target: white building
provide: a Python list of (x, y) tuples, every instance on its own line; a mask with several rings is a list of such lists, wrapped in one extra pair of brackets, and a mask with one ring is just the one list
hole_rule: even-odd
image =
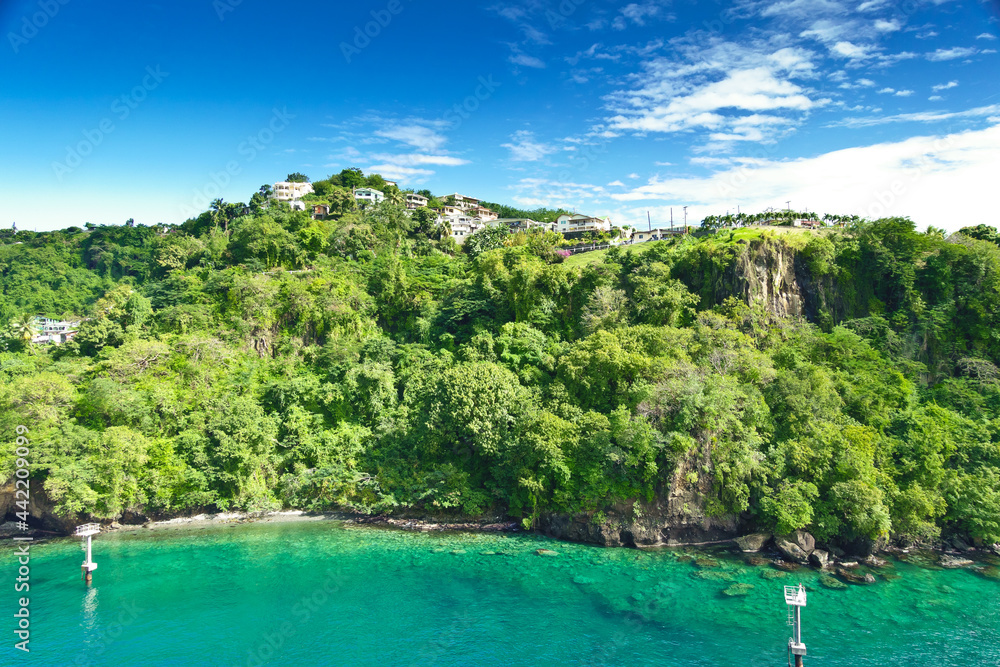
[(314, 193), (314, 189), (311, 183), (302, 183), (280, 182), (273, 185), (272, 198), (278, 201), (291, 201), (299, 199), (306, 195)]
[(466, 211), (470, 211), (479, 208), (480, 204), (480, 200), (455, 193), (441, 198), (442, 201), (448, 201), (449, 199), (453, 199), (456, 207), (460, 208)]
[(290, 202), (291, 209), (294, 211), (305, 211), (307, 207), (305, 203), (299, 200), (295, 200)]
[(355, 199), (360, 203), (381, 203), (385, 198), (384, 192), (371, 188), (356, 188), (353, 194)]
[(419, 208), (426, 207), (429, 202), (428, 198), (415, 193), (408, 193), (406, 196), (406, 207), (410, 210), (414, 210)]
[(562, 234), (588, 232), (602, 233), (603, 232), (610, 232), (612, 228), (612, 224), (609, 218), (600, 218), (579, 214), (564, 214), (558, 218), (553, 227), (555, 231)]
[(63, 344), (71, 340), (77, 333), (77, 328), (81, 322), (77, 321), (62, 321), (41, 317), (36, 317), (35, 322), (39, 332), (31, 341), (35, 344)]

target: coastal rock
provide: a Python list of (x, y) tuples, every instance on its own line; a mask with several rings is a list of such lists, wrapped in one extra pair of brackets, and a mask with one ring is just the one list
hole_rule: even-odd
[(736, 538), (735, 542), (744, 553), (755, 553), (761, 551), (771, 538), (771, 534), (767, 533), (756, 533)]
[(802, 564), (807, 564), (811, 553), (815, 550), (815, 538), (807, 532), (799, 530), (788, 535), (778, 536), (775, 539), (775, 544), (778, 549), (786, 559)]
[(536, 555), (547, 557), (554, 557), (559, 555), (559, 553), (555, 551), (547, 549), (540, 549), (536, 550)]
[(844, 568), (838, 568), (836, 572), (839, 577), (851, 583), (858, 584), (872, 584), (876, 583), (875, 577), (870, 573), (856, 573)]
[(861, 561), (867, 566), (873, 568), (879, 568), (884, 567), (888, 564), (886, 560), (880, 559), (873, 555), (866, 558)]
[(946, 554), (941, 556), (939, 563), (943, 568), (954, 569), (966, 567), (973, 565), (973, 561), (963, 558)]
[(816, 549), (809, 555), (809, 562), (813, 565), (822, 569), (828, 566), (829, 562), (829, 553), (820, 549)]

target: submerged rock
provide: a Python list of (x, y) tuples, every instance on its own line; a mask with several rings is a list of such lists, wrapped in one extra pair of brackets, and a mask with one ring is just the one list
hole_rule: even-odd
[(877, 582), (875, 578), (871, 573), (865, 573), (863, 574), (851, 571), (845, 568), (837, 568), (837, 575), (848, 582), (861, 585), (873, 584)]
[(786, 578), (788, 575), (788, 573), (784, 571), (769, 569), (761, 572), (761, 576), (766, 579), (770, 580)]
[(771, 534), (767, 533), (757, 533), (736, 538), (735, 542), (744, 553), (753, 553), (761, 551), (771, 538)]
[(825, 574), (820, 577), (820, 582), (823, 587), (830, 589), (843, 590), (848, 588), (847, 584), (837, 579), (833, 575)]
[(943, 568), (954, 569), (966, 567), (973, 565), (973, 561), (965, 558), (945, 554), (940, 557), (939, 563)]
[(536, 555), (547, 557), (554, 557), (559, 555), (559, 553), (555, 551), (547, 549), (540, 549), (536, 550)]
[(731, 597), (744, 596), (750, 593), (755, 587), (754, 585), (745, 583), (736, 583), (722, 591), (723, 595)]

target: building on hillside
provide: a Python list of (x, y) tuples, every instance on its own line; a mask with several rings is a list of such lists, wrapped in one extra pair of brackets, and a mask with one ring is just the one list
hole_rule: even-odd
[(81, 322), (77, 321), (63, 321), (42, 317), (36, 317), (35, 321), (39, 333), (31, 339), (33, 344), (63, 344), (73, 339), (77, 333), (77, 328)]
[(512, 232), (525, 231), (530, 229), (541, 228), (549, 229), (550, 225), (529, 219), (519, 218), (499, 218), (488, 221), (489, 226), (506, 225)]
[(445, 218), (451, 228), (451, 237), (460, 245), (464, 243), (468, 237), (487, 226), (481, 219), (467, 216), (456, 216)]
[(612, 228), (612, 224), (609, 218), (600, 218), (579, 214), (564, 214), (558, 218), (553, 227), (553, 230), (564, 235), (573, 233), (578, 234), (589, 232), (599, 233), (610, 232)]
[(330, 214), (330, 206), (323, 204), (318, 204), (313, 206), (313, 219), (322, 219), (327, 218)]
[(305, 203), (299, 200), (295, 200), (288, 203), (293, 211), (306, 211), (307, 207)]
[(385, 181), (386, 187), (394, 187), (398, 188), (398, 184), (394, 181), (387, 180)]
[(476, 216), (487, 222), (498, 220), (499, 216), (497, 213), (486, 207), (479, 205), (475, 209)]
[(384, 201), (385, 197), (384, 193), (378, 190), (371, 188), (356, 188), (353, 193), (354, 199), (356, 200), (361, 204), (379, 203)]
[(413, 210), (427, 206), (429, 202), (428, 198), (415, 193), (408, 193), (406, 196), (406, 209)]
[(823, 222), (816, 220), (796, 219), (792, 223), (793, 227), (810, 229), (819, 228), (823, 227)]
[(303, 183), (281, 182), (273, 185), (271, 198), (280, 201), (291, 201), (299, 199), (309, 194), (313, 194), (314, 190), (311, 183)]
[(455, 193), (441, 198), (442, 201), (454, 200), (454, 205), (465, 211), (469, 211), (480, 208), (480, 200)]

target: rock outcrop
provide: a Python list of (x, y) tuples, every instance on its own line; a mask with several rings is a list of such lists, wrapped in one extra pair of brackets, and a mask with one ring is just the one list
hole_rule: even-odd
[(788, 560), (803, 564), (808, 564), (811, 555), (815, 549), (815, 539), (812, 535), (805, 531), (800, 530), (788, 535), (779, 536), (775, 537), (775, 545), (779, 552)]
[(771, 539), (771, 534), (767, 533), (756, 533), (739, 537), (735, 541), (738, 547), (745, 553), (756, 553), (761, 551)]

